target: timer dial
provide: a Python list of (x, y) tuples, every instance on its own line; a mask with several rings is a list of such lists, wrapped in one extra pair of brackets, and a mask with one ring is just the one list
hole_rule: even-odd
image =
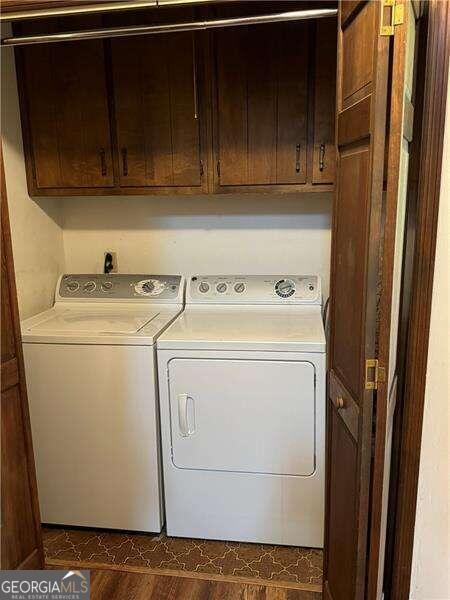
[(275, 285), (275, 291), (277, 295), (283, 298), (289, 298), (295, 293), (296, 289), (295, 283), (289, 279), (283, 279), (278, 281)]
[(164, 283), (158, 280), (154, 279), (149, 279), (147, 280), (142, 280), (135, 284), (134, 289), (137, 294), (144, 296), (156, 296), (160, 294), (164, 291), (165, 287)]

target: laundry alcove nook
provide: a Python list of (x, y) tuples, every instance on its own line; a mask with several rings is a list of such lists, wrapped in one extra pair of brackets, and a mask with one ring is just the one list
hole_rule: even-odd
[[(309, 458), (266, 455), (256, 446), (243, 458), (243, 445), (230, 443), (226, 458), (218, 451), (197, 457), (213, 440), (202, 436), (189, 459), (170, 439), (176, 429), (166, 428), (163, 452), (175, 469), (225, 473), (235, 465), (248, 476), (250, 458), (262, 466), (263, 475), (312, 478), (318, 464), (325, 464), (324, 568), (321, 582), (320, 550), (265, 548), (253, 555), (249, 543), (270, 542), (270, 537), (236, 533), (244, 546), (235, 546), (227, 540), (176, 545), (167, 537), (102, 538), (103, 533), (45, 530), (47, 556), (54, 562), (65, 544), (71, 547), (70, 561), (82, 546), (107, 547), (108, 564), (122, 564), (116, 545), (126, 544), (132, 565), (153, 548), (163, 557), (156, 569), (169, 569), (191, 554), (200, 557), (195, 569), (215, 575), (234, 559), (232, 577), (250, 577), (253, 563), (272, 565), (269, 579), (304, 586), (314, 595), (322, 584), (323, 600), (375, 599), (383, 589), (390, 456), (403, 366), (397, 359), (405, 349), (402, 256), (411, 191), (415, 183), (408, 174), (408, 161), (420, 161), (414, 140), (421, 122), (426, 48), (420, 37), (428, 26), (422, 5), (411, 1), (303, 2), (175, 1), (136, 2), (132, 10), (118, 1), (81, 9), (76, 2), (43, 2), (40, 18), (26, 18), (24, 5), (3, 40), (2, 72), (6, 65), (6, 124), (2, 131), (20, 308), (28, 317), (52, 306), (52, 290), (75, 279), (80, 289), (93, 284), (100, 297), (110, 283), (102, 274), (105, 252), (113, 253), (119, 278), (143, 274), (125, 294), (151, 293), (162, 272), (186, 275), (188, 300), (178, 321), (192, 323), (189, 312), (199, 299), (249, 291), (252, 276), (265, 277), (259, 290), (271, 295), (268, 304), (305, 302), (298, 294), (308, 277), (321, 276), (324, 301), (330, 295), (326, 377), (317, 387), (317, 374), (306, 368), (311, 398), (320, 391), (325, 407), (307, 418), (327, 430), (324, 460), (311, 451), (318, 438), (308, 429), (291, 449), (299, 453), (308, 438)], [(163, 393), (163, 417), (188, 435), (193, 402), (187, 390), (177, 389), (175, 403)], [(255, 426), (233, 428), (257, 438), (257, 419), (264, 417), (265, 437), (272, 440), (267, 406), (283, 385), (268, 380), (260, 414), (250, 393), (245, 418), (255, 415)], [(242, 374), (230, 358), (230, 396), (221, 393), (210, 374), (207, 395), (219, 404), (225, 398), (237, 413), (240, 399), (231, 384)], [(273, 508), (274, 523), (280, 506), (306, 501), (280, 485), (276, 503), (267, 489), (260, 503)], [(294, 387), (301, 373), (288, 364), (286, 382), (292, 394), (280, 415), (298, 418)], [(286, 563), (292, 559), (317, 571), (308, 577)], [(277, 329), (286, 348), (296, 330), (295, 318), (291, 329)], [(221, 404), (222, 413), (213, 437), (219, 439), (228, 414)], [(190, 507), (177, 507), (178, 517), (195, 509), (195, 494), (187, 499)], [(235, 295), (229, 319), (244, 311)], [(261, 340), (276, 329), (260, 325), (256, 330)], [(195, 370), (190, 348), (185, 348), (190, 374)], [(249, 317), (235, 333), (233, 343), (252, 321)], [(238, 493), (229, 500), (239, 514)], [(277, 429), (274, 446), (282, 444), (282, 432)], [(303, 471), (291, 473), (288, 466), (301, 464)], [(287, 538), (280, 519), (281, 543)], [(199, 330), (212, 321), (200, 318)], [(201, 496), (214, 495), (206, 485)], [(254, 347), (244, 358), (250, 364)]]

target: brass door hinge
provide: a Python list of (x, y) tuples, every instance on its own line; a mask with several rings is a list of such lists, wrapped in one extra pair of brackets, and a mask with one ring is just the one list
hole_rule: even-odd
[[(382, 12), (381, 17), (380, 36), (393, 36), (395, 32), (395, 26), (398, 25), (403, 24), (404, 20), (404, 4), (399, 2), (395, 0), (382, 0), (381, 5), (381, 10)], [(390, 8), (390, 24), (384, 24), (384, 18), (385, 8)]]
[(378, 389), (379, 382), (385, 381), (385, 368), (380, 366), (378, 359), (367, 359), (365, 365), (365, 390), (374, 390)]

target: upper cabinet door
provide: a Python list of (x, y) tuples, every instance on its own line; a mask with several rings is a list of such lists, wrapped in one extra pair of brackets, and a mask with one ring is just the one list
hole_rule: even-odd
[(335, 174), (335, 106), (336, 84), (336, 66), (337, 44), (336, 23), (335, 19), (317, 20), (316, 28), (315, 49), (314, 92), (314, 134), (313, 157), (313, 169), (312, 180), (313, 184), (326, 184), (334, 182)]
[(219, 31), (215, 37), (216, 67), (216, 147), (218, 158), (217, 170), (220, 186), (271, 185), (276, 184), (304, 184), (306, 180), (308, 89), (308, 73), (309, 25), (301, 23), (272, 26), (260, 26)]
[(112, 63), (118, 150), (120, 183), (121, 187), (134, 186), (201, 186), (201, 179), (199, 109), (197, 82), (198, 73), (196, 53), (196, 37), (191, 33), (182, 33), (111, 40)]
[(28, 166), (30, 188), (84, 188), (107, 187), (113, 185), (113, 175), (109, 115), (107, 95), (103, 43), (99, 41), (78, 42), (30, 46), (20, 51), (23, 62), (23, 85), (27, 114), (27, 121), (31, 162)]

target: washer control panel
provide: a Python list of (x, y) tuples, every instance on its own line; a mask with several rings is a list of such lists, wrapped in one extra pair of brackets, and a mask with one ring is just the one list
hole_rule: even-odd
[(139, 274), (135, 275), (119, 274), (104, 275), (100, 274), (64, 274), (60, 280), (57, 295), (60, 299), (73, 299), (128, 300), (132, 299), (153, 300), (161, 302), (169, 302), (173, 301), (182, 302), (183, 298), (183, 280), (181, 276), (166, 276)]
[(192, 275), (188, 281), (187, 303), (262, 304), (321, 304), (322, 299), (321, 290), (321, 279), (318, 275), (242, 276), (218, 276)]

